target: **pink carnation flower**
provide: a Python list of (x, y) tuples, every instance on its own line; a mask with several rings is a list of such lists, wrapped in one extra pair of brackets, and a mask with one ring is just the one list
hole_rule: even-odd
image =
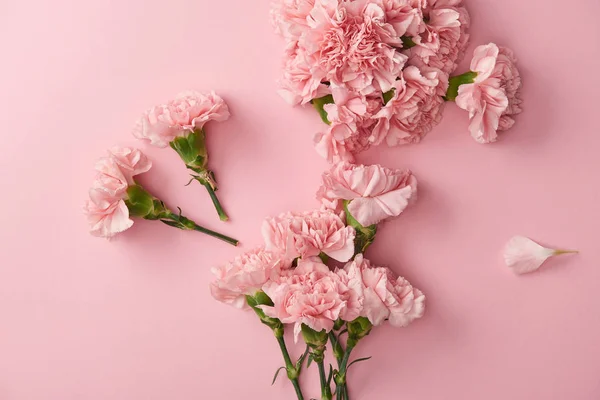
[(307, 18), (314, 6), (316, 0), (276, 0), (271, 3), (271, 8), (270, 12), (273, 25), (277, 33), (289, 40), (297, 40), (301, 33), (308, 28), (308, 23)]
[(393, 27), (386, 20), (385, 12), (378, 4), (364, 0), (350, 2), (337, 0), (327, 1), (321, 0), (316, 3), (308, 18), (310, 28), (299, 38), (299, 46), (306, 50), (307, 55), (326, 75), (325, 80), (340, 86), (344, 85), (363, 94), (369, 94), (377, 91), (384, 92), (389, 91), (408, 58), (396, 50), (394, 46), (401, 46), (401, 41)]
[(444, 102), (443, 97), (446, 93), (448, 86), (447, 76), (440, 70), (428, 67), (419, 68), (415, 66), (409, 66), (402, 73), (401, 78), (394, 83), (394, 94), (392, 98), (374, 118), (379, 119), (373, 130), (373, 141), (378, 144), (385, 140), (389, 146), (419, 142), (431, 129), (441, 121)]
[(421, 10), (418, 4), (411, 4), (411, 2), (404, 0), (380, 0), (386, 16), (386, 22), (390, 24), (396, 32), (397, 37), (407, 36), (412, 37), (416, 36), (422, 31), (423, 18)]
[(265, 241), (267, 250), (278, 251), (282, 252), (287, 260), (292, 260), (298, 257), (304, 258), (316, 256), (323, 253), (336, 260), (343, 262), (348, 261), (354, 254), (354, 244), (355, 230), (351, 227), (346, 227), (341, 218), (332, 212), (328, 211), (312, 211), (301, 213), (286, 213), (274, 218), (267, 218), (263, 224), (262, 234)]
[(358, 254), (355, 259), (344, 267), (344, 271), (353, 282), (359, 281), (362, 288), (363, 304), (361, 316), (366, 317), (375, 326), (381, 325), (387, 319), (391, 325), (397, 327), (406, 327), (413, 321), (423, 316), (425, 309), (425, 297), (421, 291), (415, 288), (404, 278), (398, 277), (388, 268), (372, 266), (368, 260), (364, 259), (362, 254)]
[(133, 177), (147, 171), (151, 168), (151, 163), (142, 152), (136, 149), (115, 147), (110, 150), (110, 156), (99, 160), (96, 165), (97, 174), (89, 194), (90, 198), (84, 207), (84, 213), (86, 214), (91, 234), (95, 236), (109, 238), (128, 229), (133, 225), (133, 221), (129, 218), (129, 211), (124, 200), (127, 196), (126, 192), (129, 185), (134, 184)]
[(371, 128), (375, 122), (372, 116), (381, 110), (382, 103), (380, 97), (368, 97), (341, 87), (332, 86), (332, 91), (334, 103), (324, 105), (330, 125), (326, 132), (315, 135), (315, 146), (318, 153), (330, 162), (353, 161), (354, 155), (369, 148), (370, 144)]
[(363, 226), (369, 226), (380, 222), (387, 218), (396, 217), (402, 213), (409, 203), (415, 200), (417, 195), (417, 180), (409, 170), (393, 170), (377, 165), (368, 166), (345, 163), (339, 163), (323, 174), (323, 183), (316, 196), (326, 208), (337, 210), (341, 209), (341, 202), (345, 200), (350, 202), (347, 207), (349, 213)]
[(296, 340), (300, 332), (302, 324), (305, 324), (315, 331), (332, 331), (336, 319), (352, 320), (360, 315), (362, 305), (357, 293), (353, 290), (335, 273), (329, 270), (327, 266), (320, 262), (301, 260), (296, 268), (290, 271), (290, 274), (279, 282), (268, 282), (263, 287), (264, 292), (270, 297), (274, 304), (273, 306), (260, 306), (267, 316), (279, 319), (284, 323), (295, 324), (294, 331)]
[(306, 104), (315, 98), (323, 97), (329, 93), (329, 89), (325, 85), (321, 83), (326, 74), (320, 68), (312, 66), (308, 61), (305, 52), (300, 49), (297, 49), (285, 59), (284, 74), (279, 83), (281, 87), (279, 93), (290, 105)]
[(514, 122), (513, 116), (521, 112), (521, 78), (516, 66), (516, 60), (511, 50), (492, 44), (476, 47), (470, 70), (478, 73), (474, 83), (460, 85), (456, 99), (456, 104), (461, 108), (469, 112), (470, 124), (469, 129), (474, 139), (480, 143), (489, 143), (497, 140), (497, 131), (506, 130), (513, 126)]
[(245, 295), (252, 295), (261, 290), (262, 286), (275, 276), (277, 276), (282, 268), (287, 268), (279, 254), (264, 250), (259, 248), (237, 257), (231, 262), (211, 270), (216, 277), (216, 280), (210, 284), (211, 293), (215, 299), (222, 302), (241, 309), (247, 307)]
[(228, 108), (224, 100), (213, 92), (205, 94), (194, 91), (187, 91), (180, 94), (173, 100), (165, 104), (156, 106), (146, 111), (137, 123), (133, 133), (136, 138), (149, 140), (151, 144), (160, 147), (166, 147), (174, 139), (179, 136), (183, 136), (196, 129), (201, 129), (209, 120), (222, 121), (227, 120), (230, 115)]
[(404, 52), (409, 56), (409, 64), (421, 67), (425, 65), (439, 69), (448, 75), (455, 70), (457, 65), (462, 59), (469, 40), (468, 29), (470, 25), (470, 18), (467, 10), (462, 5), (462, 0), (433, 0), (426, 3), (425, 7), (421, 10), (423, 18), (428, 22), (423, 22), (419, 35), (413, 37), (413, 41), (418, 45)]
[(120, 171), (123, 175), (129, 185), (134, 184), (133, 177), (146, 172), (149, 171), (152, 165), (151, 161), (138, 149), (114, 147), (108, 151), (110, 152), (111, 158), (118, 166)]

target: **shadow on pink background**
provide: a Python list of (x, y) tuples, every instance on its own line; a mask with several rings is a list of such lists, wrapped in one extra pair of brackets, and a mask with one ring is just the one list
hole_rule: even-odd
[[(8, 1), (0, 6), (0, 122), (2, 141), (0, 161), (0, 400), (102, 400), (293, 399), (293, 390), (282, 378), (271, 388), (269, 382), (282, 360), (272, 335), (255, 318), (213, 301), (208, 290), (210, 267), (260, 243), (260, 223), (266, 215), (317, 207), (314, 195), (326, 164), (312, 149), (312, 135), (324, 127), (314, 110), (288, 107), (276, 93), (283, 44), (269, 25), (268, 1), (60, 1)], [(411, 168), (420, 181), (420, 200), (399, 219), (383, 226), (369, 257), (394, 268), (426, 293), (429, 305), (425, 318), (406, 329), (381, 328), (360, 346), (356, 356), (374, 356), (370, 362), (358, 364), (350, 374), (352, 399), (455, 400), (592, 400), (600, 398), (600, 257), (598, 253), (600, 142), (598, 94), (600, 62), (599, 3), (595, 0), (564, 2), (536, 0), (466, 0), (473, 18), (472, 46), (493, 41), (515, 49), (524, 79), (525, 112), (498, 144), (478, 146), (468, 135), (466, 114), (449, 103), (444, 120), (420, 145), (393, 149), (378, 148), (360, 156), (360, 162)], [(142, 182), (173, 206), (178, 205), (199, 222), (240, 238), (244, 248), (236, 249), (199, 234), (179, 232), (156, 223), (137, 222), (132, 230), (112, 242), (89, 237), (81, 210), (93, 173), (93, 162), (114, 144), (138, 145), (130, 133), (134, 120), (145, 109), (187, 88), (218, 91), (229, 103), (234, 118), (208, 127), (212, 165), (221, 183), (220, 195), (233, 221), (220, 224), (205, 192), (198, 185), (185, 188), (187, 173), (174, 152), (142, 146), (156, 163)], [(513, 234), (525, 234), (551, 245), (579, 248), (581, 255), (554, 260), (536, 274), (517, 278), (501, 264), (499, 252)], [(317, 387), (306, 386), (311, 396), (317, 396)], [(316, 369), (304, 374), (316, 382)]]

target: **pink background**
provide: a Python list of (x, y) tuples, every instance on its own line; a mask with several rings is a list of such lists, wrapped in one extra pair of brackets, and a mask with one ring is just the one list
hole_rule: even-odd
[[(311, 137), (323, 126), (314, 110), (288, 107), (276, 93), (283, 42), (273, 34), (268, 17), (268, 1), (110, 0), (4, 1), (0, 6), (0, 123), (2, 140), (0, 167), (0, 400), (293, 399), (293, 390), (283, 378), (270, 388), (270, 379), (282, 360), (270, 332), (251, 316), (213, 301), (207, 288), (212, 267), (259, 243), (261, 218), (284, 211), (315, 208), (314, 194), (326, 164), (312, 149)], [(407, 329), (380, 328), (358, 349), (357, 356), (374, 356), (350, 373), (352, 399), (479, 400), (591, 400), (600, 398), (600, 257), (598, 253), (600, 138), (597, 121), (600, 56), (599, 2), (592, 0), (565, 2), (541, 0), (466, 0), (473, 17), (472, 44), (494, 42), (514, 48), (525, 80), (525, 109), (516, 126), (495, 145), (479, 146), (468, 135), (466, 114), (449, 104), (442, 124), (419, 146), (369, 151), (359, 161), (413, 169), (421, 183), (420, 201), (399, 219), (383, 227), (369, 257), (405, 275), (429, 297), (427, 316)], [(133, 229), (112, 242), (89, 237), (81, 210), (93, 173), (92, 164), (111, 144), (136, 144), (129, 131), (141, 111), (188, 88), (217, 90), (229, 102), (234, 118), (208, 128), (212, 165), (221, 182), (220, 195), (233, 221), (220, 224), (204, 191), (198, 186), (184, 187), (188, 175), (173, 151), (146, 148), (156, 166), (142, 180), (151, 190), (204, 224), (242, 239), (244, 248), (235, 249), (203, 235), (176, 231), (157, 223), (138, 222)], [(517, 278), (500, 263), (499, 253), (506, 240), (514, 234), (528, 235), (549, 244), (580, 249), (582, 255), (554, 260), (538, 273)], [(316, 368), (305, 373), (308, 394), (316, 398)]]

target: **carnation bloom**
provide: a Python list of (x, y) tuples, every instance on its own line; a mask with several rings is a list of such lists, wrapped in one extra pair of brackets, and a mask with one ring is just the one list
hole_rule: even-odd
[(262, 248), (258, 248), (250, 251), (240, 256), (236, 257), (233, 261), (219, 267), (213, 268), (212, 272), (216, 277), (215, 281), (210, 284), (211, 293), (215, 299), (224, 303), (229, 304), (237, 308), (247, 308), (246, 295), (252, 295), (261, 290), (262, 286), (269, 281), (272, 277), (277, 275), (281, 269), (287, 267), (278, 253), (267, 251)]
[(344, 85), (363, 94), (368, 94), (378, 91), (385, 92), (390, 90), (406, 61), (407, 57), (396, 51), (395, 46), (401, 46), (401, 42), (394, 29), (385, 19), (385, 12), (378, 4), (366, 1), (345, 2), (335, 0), (331, 1), (320, 1), (316, 3), (308, 18), (309, 28), (300, 38), (298, 44), (314, 62), (314, 66), (326, 73), (325, 80), (340, 86)]
[(328, 130), (315, 136), (315, 146), (318, 153), (330, 162), (347, 161), (353, 161), (354, 155), (367, 149), (370, 145), (371, 127), (375, 122), (372, 117), (381, 109), (381, 97), (368, 97), (339, 86), (332, 85), (332, 92), (334, 103), (324, 105), (323, 109), (327, 114), (327, 118), (330, 123)]
[(390, 24), (396, 32), (396, 36), (400, 37), (404, 36), (413, 37), (419, 34), (422, 31), (423, 17), (420, 7), (414, 5), (407, 1), (391, 0), (381, 0), (380, 2), (384, 10), (386, 17), (386, 22)]
[(512, 269), (516, 274), (522, 274), (532, 272), (540, 268), (545, 261), (552, 256), (574, 253), (578, 253), (577, 251), (569, 250), (561, 250), (546, 248), (526, 237), (520, 236), (515, 236), (509, 240), (504, 249), (504, 258), (506, 265)]
[(425, 297), (421, 291), (415, 288), (404, 278), (398, 277), (388, 268), (372, 266), (368, 260), (364, 259), (363, 255), (359, 254), (344, 267), (344, 272), (354, 284), (362, 288), (363, 304), (361, 316), (366, 317), (375, 326), (381, 325), (384, 321), (388, 320), (392, 326), (401, 327), (407, 326), (413, 321), (423, 316), (425, 309)]
[(138, 149), (129, 148), (113, 147), (109, 151), (111, 158), (118, 166), (120, 171), (125, 178), (128, 184), (133, 184), (134, 182), (133, 177), (146, 172), (149, 171), (152, 165), (151, 161)]
[(335, 322), (339, 318), (356, 318), (360, 313), (361, 304), (358, 298), (358, 294), (348, 287), (337, 274), (329, 270), (327, 266), (319, 261), (300, 260), (296, 268), (278, 282), (270, 281), (263, 286), (263, 290), (273, 301), (273, 306), (259, 306), (267, 316), (278, 319), (284, 323), (295, 324), (294, 332), (296, 340), (303, 324), (318, 332), (324, 330), (328, 332), (332, 330)]
[(275, 218), (267, 218), (263, 224), (262, 234), (265, 241), (267, 250), (278, 251), (282, 252), (288, 261), (299, 257), (304, 258), (316, 256), (323, 253), (336, 260), (343, 262), (347, 261), (353, 256), (355, 231), (353, 227), (347, 227), (339, 216), (330, 211), (318, 211), (299, 213), (286, 212)]
[(174, 139), (179, 136), (184, 136), (193, 130), (200, 129), (210, 120), (221, 121), (227, 120), (230, 115), (228, 107), (221, 97), (212, 92), (205, 94), (194, 91), (187, 91), (180, 94), (173, 100), (165, 104), (156, 106), (146, 111), (137, 123), (133, 133), (136, 138), (149, 140), (151, 144), (160, 147), (166, 147)]
[(409, 170), (399, 170), (389, 169), (379, 165), (356, 165), (348, 163), (338, 163), (322, 175), (323, 183), (316, 196), (327, 208), (339, 210), (342, 201), (348, 201), (347, 210), (361, 225), (366, 227), (378, 223), (387, 218), (396, 217), (401, 214), (410, 202), (415, 200), (417, 195), (417, 180)]
[(320, 68), (312, 66), (308, 61), (306, 53), (301, 49), (297, 49), (286, 58), (284, 68), (284, 74), (279, 83), (281, 87), (279, 93), (285, 101), (292, 105), (306, 104), (315, 98), (323, 97), (329, 93), (329, 89), (322, 82), (326, 75)]
[(136, 149), (115, 147), (110, 150), (110, 156), (100, 159), (96, 164), (97, 174), (92, 187), (89, 192), (89, 199), (84, 207), (90, 229), (91, 235), (109, 238), (130, 228), (134, 224), (130, 218), (128, 208), (124, 200), (127, 196), (126, 192), (129, 185), (134, 183), (133, 178), (137, 175), (148, 171), (152, 164), (143, 153)]
[(373, 130), (372, 140), (377, 144), (386, 141), (389, 146), (419, 142), (432, 128), (440, 122), (444, 103), (443, 97), (446, 93), (448, 86), (447, 76), (438, 69), (427, 67), (419, 68), (415, 66), (409, 66), (402, 73), (399, 80), (394, 83), (394, 95), (375, 117), (378, 121)]
[(466, 8), (462, 6), (462, 0), (433, 0), (427, 2), (422, 11), (423, 19), (427, 21), (422, 24), (420, 34), (412, 38), (416, 46), (404, 52), (409, 56), (409, 64), (420, 66), (428, 66), (440, 69), (446, 74), (450, 74), (455, 70), (458, 63), (462, 60), (469, 38), (468, 29), (470, 25), (470, 18)]
[(271, 20), (276, 32), (289, 40), (296, 40), (304, 30), (308, 28), (307, 18), (315, 4), (315, 0), (279, 0), (271, 2), (271, 11), (270, 9)]
[(459, 107), (469, 112), (470, 124), (469, 129), (474, 139), (480, 143), (489, 143), (497, 140), (497, 131), (509, 129), (514, 123), (513, 116), (521, 112), (520, 104), (521, 80), (520, 75), (516, 67), (516, 60), (511, 50), (492, 44), (476, 47), (470, 69), (478, 74), (474, 82), (470, 84), (464, 84), (459, 87), (456, 103)]

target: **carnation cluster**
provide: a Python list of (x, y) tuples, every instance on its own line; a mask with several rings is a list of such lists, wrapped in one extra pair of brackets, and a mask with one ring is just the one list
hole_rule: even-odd
[[(477, 49), (470, 72), (456, 80), (452, 75), (464, 55), (469, 39), (470, 16), (461, 0), (277, 0), (272, 3), (271, 14), (273, 25), (286, 42), (280, 93), (291, 105), (313, 104), (328, 127), (314, 136), (316, 151), (331, 162), (354, 161), (356, 154), (381, 143), (395, 146), (420, 142), (441, 120), (445, 102), (456, 99), (457, 105), (469, 112), (471, 134), (481, 144), (496, 140), (496, 131), (508, 129), (514, 121), (511, 116), (520, 112), (520, 80), (512, 53), (491, 44)], [(452, 95), (460, 85), (466, 85), (458, 99)]]
[[(288, 212), (265, 220), (262, 227), (264, 245), (239, 256), (231, 262), (213, 269), (215, 279), (211, 286), (211, 293), (217, 300), (241, 309), (254, 310), (261, 322), (272, 329), (283, 353), (286, 372), (295, 389), (298, 399), (305, 399), (298, 378), (305, 364), (315, 363), (319, 371), (322, 399), (349, 400), (347, 372), (352, 362), (350, 358), (352, 351), (373, 329), (386, 323), (396, 327), (405, 327), (423, 315), (425, 298), (422, 292), (388, 268), (374, 265), (364, 255), (375, 239), (378, 224), (400, 215), (417, 197), (417, 181), (410, 171), (389, 169), (378, 165), (367, 166), (341, 162), (323, 174), (323, 182), (317, 193), (321, 208), (305, 212)], [(287, 327), (293, 332), (293, 338), (298, 341), (302, 338), (306, 345), (306, 352), (293, 363), (283, 335)], [(338, 366), (325, 368), (325, 352), (328, 346), (332, 351)]]

